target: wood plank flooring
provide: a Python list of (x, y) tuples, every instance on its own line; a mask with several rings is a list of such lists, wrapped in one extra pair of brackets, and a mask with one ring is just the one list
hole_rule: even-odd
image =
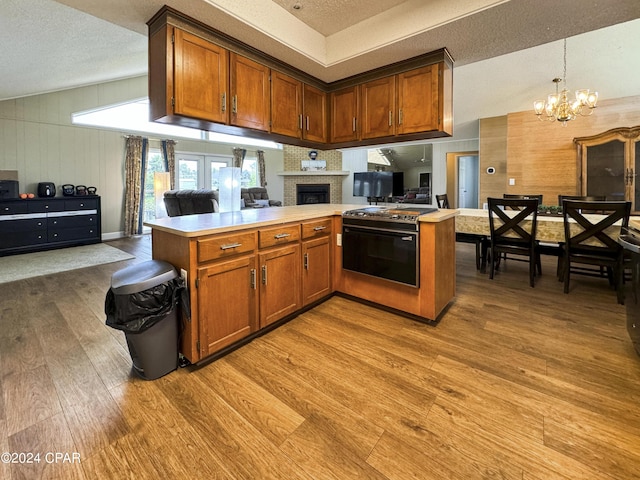
[[(127, 478), (218, 479), (417, 479), (620, 480), (640, 478), (640, 362), (626, 333), (625, 312), (604, 280), (576, 276), (567, 296), (556, 279), (554, 258), (543, 258), (543, 274), (530, 289), (525, 264), (508, 260), (493, 281), (476, 271), (473, 245), (457, 244), (457, 297), (436, 328), (336, 296), (263, 337), (202, 368), (186, 367), (155, 381), (143, 381), (133, 374), (124, 335), (104, 325), (104, 299), (112, 274), (124, 266), (151, 258), (150, 238), (146, 236), (109, 243), (136, 255), (137, 259), (0, 285), (0, 452), (40, 453), (40, 463), (0, 463), (0, 479), (62, 478), (67, 479)], [(55, 461), (55, 451), (81, 461)]]

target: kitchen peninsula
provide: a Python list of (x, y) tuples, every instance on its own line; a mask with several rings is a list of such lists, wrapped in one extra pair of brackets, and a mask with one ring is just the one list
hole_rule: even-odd
[(180, 352), (192, 363), (198, 363), (215, 357), (267, 331), (335, 293), (346, 295), (403, 313), (422, 321), (435, 322), (455, 295), (455, 210), (442, 210), (419, 216), (418, 251), (419, 281), (416, 287), (342, 269), (342, 212), (362, 205), (317, 204), (275, 208), (248, 209), (232, 212), (164, 218), (144, 223), (152, 229), (152, 255), (154, 259), (165, 260), (186, 273), (190, 300), (190, 318), (183, 314)]

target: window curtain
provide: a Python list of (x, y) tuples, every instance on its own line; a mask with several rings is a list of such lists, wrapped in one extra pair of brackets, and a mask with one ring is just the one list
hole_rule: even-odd
[(266, 169), (265, 164), (264, 151), (260, 150), (257, 150), (258, 170), (258, 174), (259, 184), (262, 188), (267, 186), (266, 177)]
[(238, 167), (242, 169), (243, 162), (246, 155), (246, 149), (238, 148), (234, 148), (233, 151), (233, 167)]
[(173, 140), (162, 140), (161, 145), (162, 154), (165, 170), (165, 171), (170, 173), (170, 188), (171, 190), (175, 189), (175, 177), (176, 173), (175, 164), (175, 145), (177, 143)]
[(144, 183), (146, 168), (146, 162), (148, 151), (148, 139), (138, 136), (131, 136), (126, 137), (125, 148), (125, 219), (124, 234), (128, 237), (142, 233), (142, 228), (144, 205)]

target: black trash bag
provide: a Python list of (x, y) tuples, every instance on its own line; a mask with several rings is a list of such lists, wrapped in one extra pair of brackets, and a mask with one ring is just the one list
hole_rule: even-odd
[(114, 294), (112, 288), (108, 291), (105, 300), (106, 325), (128, 333), (140, 333), (150, 328), (180, 306), (181, 299), (186, 297), (181, 293), (187, 289), (183, 277), (178, 277), (169, 281), (136, 293), (121, 295)]

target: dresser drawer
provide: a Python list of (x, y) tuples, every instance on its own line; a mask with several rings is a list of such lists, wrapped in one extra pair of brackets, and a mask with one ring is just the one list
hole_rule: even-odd
[(29, 213), (40, 213), (59, 212), (63, 211), (64, 207), (64, 202), (59, 199), (52, 199), (42, 200), (36, 199), (38, 200), (27, 200), (26, 202), (28, 206)]
[(98, 229), (94, 227), (80, 227), (76, 228), (48, 228), (48, 242), (62, 242), (78, 240), (96, 240), (99, 238), (98, 233)]
[(65, 199), (64, 204), (64, 210), (94, 210), (98, 209), (98, 205), (99, 199), (95, 198), (87, 197), (89, 198), (83, 198)]
[(44, 244), (47, 242), (47, 234), (45, 230), (36, 230), (38, 231), (19, 232), (3, 233), (0, 237), (0, 249), (5, 249), (19, 247), (28, 247), (28, 246)]
[(198, 262), (200, 263), (247, 253), (254, 251), (256, 247), (256, 240), (254, 231), (249, 233), (242, 233), (215, 237), (199, 240), (197, 242), (197, 250)]
[(259, 230), (259, 248), (265, 248), (300, 240), (300, 228), (298, 224), (294, 225), (287, 225), (270, 228), (262, 229)]
[(332, 225), (332, 218), (326, 218), (325, 219), (321, 219), (303, 223), (302, 226), (302, 238), (304, 239), (327, 235), (331, 233)]
[[(0, 233), (5, 234), (42, 230), (46, 230), (47, 220), (45, 216), (40, 217), (16, 219), (8, 221), (0, 221)], [(28, 217), (28, 214), (23, 216)]]
[(0, 203), (0, 215), (24, 214), (28, 213), (28, 206), (26, 202), (22, 201), (23, 202), (4, 202)]
[(47, 224), (49, 228), (55, 228), (86, 227), (96, 226), (98, 222), (98, 218), (96, 214), (87, 214), (77, 215), (71, 216), (51, 216), (47, 217)]

